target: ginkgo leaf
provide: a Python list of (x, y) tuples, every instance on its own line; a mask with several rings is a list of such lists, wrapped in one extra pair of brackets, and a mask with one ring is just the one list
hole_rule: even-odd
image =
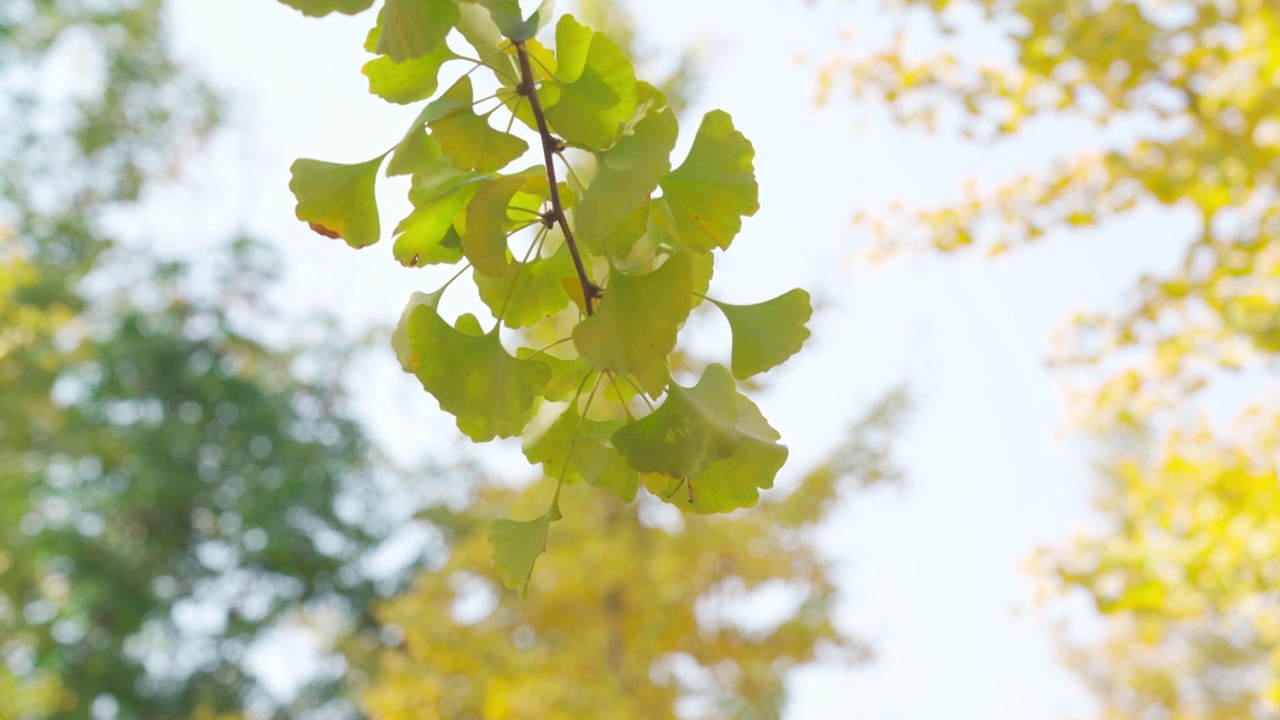
[(473, 94), (470, 78), (465, 76), (442, 95), (441, 100), (457, 108), (429, 122), (433, 139), (438, 143), (444, 153), (460, 168), (484, 171), (497, 171), (525, 153), (528, 149), (527, 143), (519, 137), (493, 128), (489, 123), (486, 116), (477, 115), (471, 107)]
[(414, 370), (409, 344), (408, 329), (408, 323), (414, 309), (420, 306), (424, 305), (436, 310), (443, 295), (444, 287), (432, 293), (413, 292), (403, 311), (391, 338), (391, 345), (403, 371), (412, 374)]
[(584, 421), (572, 403), (565, 403), (559, 415), (539, 433), (531, 437), (527, 437), (522, 444), (522, 452), (531, 464), (542, 465), (543, 472), (547, 477), (571, 483), (577, 482), (581, 477), (572, 464), (575, 437)]
[(745, 379), (781, 364), (798, 352), (810, 334), (806, 324), (812, 316), (810, 297), (806, 291), (797, 288), (765, 302), (751, 305), (734, 305), (711, 300), (724, 314), (732, 329), (732, 370), (735, 378)]
[(507, 588), (518, 592), (522, 598), (527, 597), (528, 584), (537, 558), (545, 552), (551, 522), (560, 519), (559, 511), (553, 506), (537, 518), (527, 521), (517, 521), (505, 519), (494, 520), (489, 524), (488, 538), (493, 550), (493, 566)]
[(395, 104), (408, 104), (431, 97), (438, 88), (438, 73), (444, 63), (457, 57), (445, 43), (439, 43), (433, 50), (419, 57), (409, 59), (398, 63), (386, 56), (377, 57), (364, 65), (361, 72), (369, 79), (369, 92)]
[(645, 473), (661, 473), (679, 480), (699, 475), (712, 463), (732, 456), (739, 445), (738, 420), (738, 397), (734, 381), (725, 367), (714, 364), (707, 367), (697, 384), (689, 389), (672, 382), (668, 387), (668, 394), (662, 405), (650, 415), (625, 425), (613, 434), (612, 443), (634, 469)]
[(440, 160), (442, 153), (439, 147), (428, 135), (420, 122), (414, 125), (393, 151), (385, 172), (388, 177), (429, 172)]
[(363, 248), (380, 240), (380, 224), (375, 196), (376, 178), (385, 154), (366, 162), (355, 164), (340, 164), (308, 159), (298, 159), (291, 167), (292, 176), (289, 186), (297, 200), (296, 214), (299, 219), (307, 223), (317, 232), (328, 237), (340, 237), (354, 248)]
[(506, 38), (519, 41), (531, 39), (550, 20), (554, 13), (555, 0), (544, 0), (537, 9), (525, 20), (518, 0), (478, 0), (479, 4), (488, 10), (496, 26)]
[(512, 87), (519, 83), (519, 75), (512, 55), (497, 51), (506, 41), (489, 11), (476, 3), (463, 2), (460, 7), (461, 15), (456, 27), (467, 43), (476, 51), (476, 57), (495, 74), (502, 85)]
[(551, 376), (551, 369), (542, 361), (513, 358), (500, 344), (497, 329), (479, 336), (464, 331), (461, 321), (458, 328), (451, 327), (429, 305), (419, 305), (412, 310), (408, 325), (409, 363), (425, 389), (435, 397), (443, 410), (454, 415), (460, 430), (477, 442), (518, 435), (532, 417), (535, 400)]
[(638, 241), (644, 238), (651, 224), (650, 200), (646, 197), (625, 216), (604, 230), (603, 234), (593, 234), (587, 233), (580, 236), (585, 244), (592, 253), (608, 258), (613, 266), (632, 274), (644, 274), (652, 270), (654, 263), (654, 255), (651, 247), (637, 250)]
[(576, 283), (576, 271), (566, 245), (562, 243), (551, 256), (535, 258), (526, 263), (511, 263), (500, 278), (479, 274), (474, 277), (481, 299), (504, 324), (512, 328), (530, 327), (545, 320), (569, 305), (571, 300), (564, 286), (564, 279), (573, 279)]
[(426, 56), (442, 44), (445, 37), (459, 19), (458, 0), (387, 0), (379, 17), (380, 34), (376, 47), (376, 53), (387, 56), (396, 63), (401, 63), (409, 59)]
[[(625, 258), (632, 242), (643, 234), (648, 218), (648, 199), (657, 187), (659, 179), (670, 171), (669, 155), (676, 142), (678, 126), (674, 112), (668, 107), (662, 94), (646, 84), (641, 84), (639, 117), (612, 148), (598, 155), (595, 175), (575, 213), (575, 233), (591, 248), (602, 248), (608, 238), (610, 249)], [(619, 226), (627, 227), (628, 219), (633, 229), (638, 225), (639, 233), (630, 238), (618, 233)], [(643, 212), (643, 225), (635, 222), (635, 213)]]
[(678, 253), (669, 257), (661, 267), (648, 275), (632, 276), (616, 271), (612, 272), (602, 300), (595, 313), (576, 326), (573, 333), (574, 343), (579, 352), (595, 369), (632, 374), (652, 397), (659, 395), (669, 379), (667, 360), (676, 343), (677, 335), (691, 309), (691, 263), (687, 253)]
[(573, 405), (569, 404), (544, 432), (524, 442), (523, 451), (531, 463), (543, 465), (544, 472), (548, 477), (573, 482), (584, 480), (590, 484), (612, 492), (625, 502), (633, 501), (641, 480), (639, 474), (612, 445), (611, 436), (625, 421), (600, 421), (583, 418)]
[(432, 264), (457, 262), (462, 256), (461, 244), (454, 228), (455, 221), (465, 210), (480, 184), (492, 178), (489, 174), (459, 171), (444, 160), (440, 160), (429, 172), (415, 174), (409, 197), (415, 209), (395, 229), (396, 239), (392, 254), (405, 266), (416, 267)]
[(688, 248), (700, 252), (727, 248), (741, 228), (741, 217), (753, 215), (758, 209), (758, 189), (753, 166), (754, 151), (750, 142), (734, 128), (730, 116), (722, 111), (714, 110), (704, 116), (688, 156), (680, 166), (660, 181), (664, 194), (660, 201), (655, 202), (655, 215), (677, 241)]
[[(771, 488), (776, 475), (788, 458), (788, 449), (777, 442), (781, 436), (768, 423), (757, 406), (744, 396), (737, 394), (737, 418), (732, 431), (738, 443), (732, 454), (725, 458), (711, 462), (698, 475), (679, 479), (672, 478), (660, 495), (669, 503), (700, 513), (721, 513), (755, 505), (759, 501), (759, 490)], [(681, 480), (687, 485), (684, 489), (680, 488)]]
[(510, 269), (508, 242), (508, 231), (518, 223), (526, 224), (531, 220), (536, 220), (536, 214), (520, 212), (518, 218), (513, 220), (508, 209), (516, 193), (525, 187), (530, 174), (542, 175), (543, 171), (539, 166), (529, 171), (498, 177), (483, 184), (479, 187), (467, 209), (466, 230), (462, 237), (462, 250), (477, 272), (495, 278), (505, 277)]
[(349, 15), (353, 15), (368, 9), (372, 4), (374, 0), (279, 0), (284, 4), (300, 11), (305, 15), (319, 18), (332, 12), (337, 12)]
[(634, 68), (620, 48), (601, 33), (594, 32), (578, 23), (568, 14), (557, 23), (557, 64), (555, 84), (548, 83), (543, 98), (546, 106), (545, 114), (554, 131), (569, 143), (597, 151), (603, 150), (613, 145), (622, 129), (635, 113), (638, 91)]
[[(540, 352), (537, 357), (548, 365), (552, 371), (552, 377), (544, 387), (543, 396), (546, 400), (554, 402), (564, 401), (574, 394), (577, 390), (593, 372), (585, 361), (580, 358), (562, 359)], [(527, 348), (519, 348), (518, 357), (528, 357), (534, 355), (535, 351)]]
[(629, 503), (635, 499), (640, 483), (640, 475), (612, 445), (611, 435), (621, 421), (613, 423), (598, 423), (584, 428), (575, 451), (573, 462), (580, 476), (590, 485), (611, 492), (624, 502)]

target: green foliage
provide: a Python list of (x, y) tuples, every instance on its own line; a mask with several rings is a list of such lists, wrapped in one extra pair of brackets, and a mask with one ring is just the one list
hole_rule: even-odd
[[(759, 206), (752, 147), (723, 110), (705, 114), (685, 160), (673, 171), (670, 155), (678, 139), (678, 117), (663, 92), (639, 80), (625, 48), (566, 14), (557, 21), (554, 50), (533, 39), (551, 15), (549, 1), (526, 19), (515, 0), (419, 3), (386, 0), (368, 47), (379, 56), (364, 66), (373, 93), (397, 104), (429, 99), (442, 64), (472, 63), (466, 75), (428, 103), (392, 152), (388, 175), (411, 174), (413, 211), (396, 226), (395, 258), (407, 266), (466, 261), (477, 293), (496, 318), (490, 330), (468, 314), (451, 326), (437, 311), (439, 292), (412, 300), (392, 341), (402, 362), (474, 441), (525, 435), (528, 457), (558, 483), (553, 502), (534, 522), (496, 522), (491, 533), (498, 571), (509, 586), (522, 592), (559, 509), (560, 486), (584, 480), (630, 502), (641, 487), (694, 512), (723, 512), (754, 505), (786, 459), (786, 449), (753, 403), (737, 392), (734, 377), (747, 378), (786, 361), (808, 337), (809, 295), (797, 290), (760, 305), (721, 305), (734, 330), (733, 372), (712, 364), (695, 388), (682, 388), (670, 379), (680, 328), (706, 295), (713, 272), (712, 250), (725, 250)], [(293, 183), (300, 218), (357, 246), (371, 245), (368, 200), (381, 158), (350, 168), (299, 160)], [(445, 26), (455, 27), (477, 56), (460, 58), (443, 45)], [(542, 164), (512, 173), (505, 169), (528, 154), (530, 132)], [(559, 338), (541, 351), (531, 338)], [(476, 88), (492, 86), (495, 92), (478, 101)], [(502, 326), (520, 331), (510, 339), (500, 334)]]
[(769, 301), (752, 305), (734, 305), (712, 300), (728, 320), (732, 333), (732, 369), (735, 378), (745, 379), (777, 366), (799, 351), (809, 335), (806, 325), (813, 312), (808, 293), (800, 289), (795, 289)]
[(385, 155), (369, 161), (350, 165), (302, 159), (295, 162), (291, 168), (292, 178), (290, 188), (300, 200), (297, 206), (297, 217), (307, 223), (317, 232), (327, 237), (342, 238), (352, 247), (359, 248), (375, 243), (380, 239), (380, 224), (374, 192), (377, 175)]
[(323, 16), (333, 12), (338, 12), (350, 15), (354, 15), (367, 9), (373, 4), (373, 0), (280, 0), (285, 4), (300, 11), (306, 15), (316, 17)]
[[(117, 720), (224, 717), (265, 694), (245, 655), (277, 625), (320, 617), (357, 633), (374, 626), (364, 608), (377, 590), (393, 590), (399, 576), (376, 585), (357, 565), (395, 527), (370, 511), (371, 494), (383, 476), (361, 430), (347, 415), (341, 387), (333, 385), (351, 348), (328, 332), (322, 347), (282, 351), (282, 337), (268, 347), (239, 331), (232, 317), (279, 323), (258, 295), (270, 290), (269, 269), (280, 264), (250, 243), (239, 243), (228, 267), (202, 266), (200, 281), (222, 271), (227, 282), (197, 283), (181, 265), (159, 262), (135, 243), (117, 249), (101, 229), (131, 224), (154, 178), (167, 179), (217, 121), (218, 101), (169, 54), (160, 0), (103, 0), (75, 3), (18, 0), (0, 4), (0, 80), (13, 91), (0, 106), (6, 140), (0, 146), (0, 574), (0, 718), (7, 720), (84, 720), (115, 704)], [(260, 718), (354, 717), (354, 704), (330, 677), (322, 677), (283, 707), (264, 701)], [(101, 92), (88, 99), (24, 80), (69, 60), (103, 68)], [(194, 607), (210, 620), (197, 628), (185, 620)], [(209, 287), (217, 301), (190, 292), (197, 284)]]

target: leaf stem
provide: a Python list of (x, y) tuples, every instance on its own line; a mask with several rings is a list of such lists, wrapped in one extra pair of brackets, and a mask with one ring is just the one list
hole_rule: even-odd
[(582, 287), (586, 314), (590, 317), (594, 312), (594, 302), (600, 295), (600, 288), (591, 281), (568, 223), (560, 196), (554, 163), (554, 156), (561, 142), (551, 135), (535, 85), (533, 72), (527, 47), (523, 41), (512, 41), (516, 48), (521, 72), (520, 93), (529, 100), (541, 137), (552, 205), (552, 213), (561, 228), (568, 246)]
[(564, 163), (568, 174), (578, 186), (580, 192), (586, 187), (582, 182), (580, 177), (573, 168), (567, 157), (566, 157), (562, 151), (557, 151), (557, 155)]
[[(565, 476), (584, 423), (604, 374), (603, 371), (598, 373), (592, 390), (589, 395), (585, 405), (579, 414), (579, 419), (574, 431), (565, 460), (559, 475), (557, 487), (552, 506), (558, 507), (558, 502), (560, 491), (563, 486)], [(576, 410), (576, 397), (574, 404), (570, 406)], [(579, 394), (581, 389), (580, 385)]]
[(627, 402), (618, 386), (615, 375), (611, 371), (607, 370), (606, 371), (609, 375), (611, 384), (629, 421), (634, 421), (634, 417), (629, 408)]
[(655, 408), (645, 393), (630, 377), (623, 375), (623, 379), (637, 391), (638, 395), (645, 403), (649, 407), (650, 411), (655, 411)]
[(540, 248), (547, 234), (547, 227), (543, 226), (530, 246), (520, 263), (516, 266), (515, 275), (509, 288), (498, 315), (498, 323), (501, 324), (505, 316), (505, 312), (513, 295), (517, 284), (520, 278), (525, 265), (536, 248)]
[(515, 106), (512, 109), (512, 113), (505, 131), (510, 134), (513, 127), (522, 103), (523, 103), (525, 96), (521, 95), (517, 98)]
[(551, 343), (539, 349), (525, 359), (530, 360), (550, 349), (559, 345), (572, 341), (573, 337), (566, 337)]

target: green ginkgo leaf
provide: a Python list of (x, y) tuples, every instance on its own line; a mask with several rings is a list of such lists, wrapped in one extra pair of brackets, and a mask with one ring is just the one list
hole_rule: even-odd
[(479, 58), (486, 67), (493, 71), (502, 85), (513, 88), (519, 81), (519, 74), (512, 54), (497, 51), (506, 40), (488, 10), (476, 3), (464, 2), (460, 5), (461, 15), (456, 27), (464, 39), (476, 52), (475, 57)]
[(510, 269), (509, 253), (507, 240), (509, 231), (518, 224), (523, 226), (538, 217), (534, 214), (522, 211), (516, 211), (519, 217), (514, 218), (508, 209), (514, 196), (525, 187), (530, 176), (542, 176), (542, 168), (536, 167), (522, 173), (502, 176), (481, 184), (467, 209), (466, 230), (462, 237), (462, 250), (477, 272), (495, 278), (505, 277)]
[(781, 364), (798, 352), (810, 334), (806, 324), (812, 316), (812, 307), (808, 292), (797, 288), (765, 302), (751, 305), (734, 305), (711, 300), (724, 314), (732, 329), (732, 370), (735, 378), (745, 379)]
[(472, 109), (472, 86), (469, 77), (463, 77), (441, 96), (441, 100), (454, 109), (448, 112), (442, 112), (440, 117), (429, 122), (433, 139), (438, 143), (442, 150), (459, 168), (483, 171), (497, 171), (528, 151), (528, 144), (519, 137), (493, 128), (489, 123), (487, 117), (478, 115)]
[(638, 93), (634, 67), (620, 48), (601, 33), (594, 32), (578, 23), (568, 14), (557, 23), (557, 59), (556, 80), (542, 96), (547, 107), (545, 114), (554, 131), (568, 142), (595, 151), (600, 151), (612, 146), (622, 130), (635, 113)]
[(664, 194), (660, 201), (655, 202), (655, 216), (678, 242), (690, 249), (700, 252), (727, 248), (741, 228), (743, 216), (753, 215), (758, 209), (758, 189), (753, 166), (754, 151), (750, 142), (734, 128), (730, 116), (722, 111), (714, 110), (704, 116), (688, 156), (680, 166), (660, 181)]
[(525, 20), (518, 0), (478, 0), (479, 4), (488, 10), (496, 26), (506, 38), (519, 41), (531, 39), (550, 20), (554, 13), (555, 0), (544, 0), (537, 9)]
[(545, 552), (551, 522), (561, 518), (557, 508), (553, 506), (542, 515), (530, 521), (517, 521), (505, 519), (494, 520), (489, 524), (488, 538), (493, 550), (493, 566), (507, 588), (518, 592), (522, 598), (527, 597), (528, 586), (537, 557)]
[(639, 474), (612, 445), (611, 436), (625, 421), (599, 421), (583, 418), (571, 403), (542, 434), (525, 442), (523, 448), (526, 459), (535, 464), (542, 464), (545, 475), (558, 479), (563, 475), (564, 480), (570, 483), (584, 480), (593, 485), (612, 492), (625, 502), (632, 502), (639, 487)]
[(565, 280), (576, 280), (576, 271), (566, 245), (562, 243), (550, 256), (535, 258), (525, 263), (516, 262), (509, 265), (500, 278), (477, 273), (474, 278), (482, 300), (505, 325), (512, 328), (532, 327), (569, 306), (571, 299), (565, 289)]
[(325, 237), (341, 238), (354, 248), (363, 248), (380, 240), (380, 224), (375, 195), (375, 188), (378, 171), (386, 154), (365, 162), (356, 164), (339, 164), (303, 158), (295, 161), (291, 167), (291, 180), (289, 186), (297, 201), (296, 216)]
[(660, 473), (680, 480), (699, 475), (712, 463), (730, 457), (739, 446), (738, 419), (738, 396), (733, 379), (725, 367), (713, 364), (706, 369), (698, 383), (693, 388), (685, 388), (673, 382), (668, 386), (668, 394), (662, 405), (650, 415), (625, 425), (613, 434), (612, 443), (634, 469), (646, 473)]
[(368, 9), (372, 4), (374, 0), (279, 0), (284, 4), (300, 11), (305, 15), (315, 17), (320, 17), (333, 12), (337, 12), (349, 15), (353, 15)]
[(538, 352), (529, 348), (520, 348), (517, 353), (520, 358), (534, 356), (546, 363), (552, 369), (552, 376), (544, 388), (543, 396), (547, 401), (558, 402), (563, 401), (574, 395), (577, 390), (593, 372), (585, 361), (580, 358), (566, 359), (557, 358), (544, 352)]
[[(631, 125), (612, 148), (598, 155), (596, 173), (575, 213), (575, 234), (600, 255), (607, 242), (609, 254), (625, 257), (634, 241), (643, 235), (648, 219), (647, 201), (658, 185), (658, 180), (670, 171), (669, 155), (676, 142), (678, 126), (674, 112), (666, 105), (665, 98), (652, 87), (642, 83), (638, 120)], [(619, 233), (619, 228), (629, 228), (634, 235)], [(644, 213), (637, 222), (636, 213)]]
[(416, 123), (409, 131), (393, 151), (385, 172), (388, 177), (430, 172), (436, 166), (442, 155), (440, 148), (427, 134), (421, 123)]
[(631, 276), (616, 270), (612, 272), (602, 300), (594, 314), (575, 326), (573, 337), (576, 348), (595, 370), (606, 370), (633, 375), (651, 396), (656, 397), (666, 385), (669, 377), (667, 358), (675, 346), (678, 332), (691, 310), (691, 263), (688, 253), (671, 255), (660, 268), (645, 276)]
[(573, 457), (573, 464), (580, 477), (592, 486), (611, 492), (624, 502), (629, 503), (634, 500), (640, 485), (640, 475), (617, 450), (612, 443), (612, 434), (623, 425), (623, 421), (605, 422), (588, 421), (581, 430)]
[(432, 293), (413, 292), (400, 317), (391, 339), (392, 348), (404, 372), (411, 374), (415, 371), (409, 344), (408, 328), (409, 320), (414, 310), (419, 306), (427, 306), (434, 310), (438, 309), (439, 302), (446, 288), (442, 288)]
[(460, 241), (453, 224), (465, 211), (480, 184), (492, 178), (490, 174), (459, 171), (443, 158), (428, 172), (415, 174), (409, 196), (414, 209), (395, 229), (396, 239), (392, 254), (405, 266), (416, 267), (432, 264), (457, 262), (463, 256)]
[(461, 318), (457, 328), (450, 327), (431, 306), (423, 304), (412, 309), (408, 325), (409, 364), (425, 389), (435, 397), (443, 410), (455, 416), (459, 430), (477, 442), (485, 442), (497, 437), (513, 437), (520, 433), (533, 415), (534, 404), (551, 375), (550, 368), (543, 361), (513, 358), (501, 345), (496, 328), (487, 334), (477, 336), (473, 318), (465, 325)]
[(757, 406), (744, 396), (737, 394), (737, 419), (732, 428), (737, 444), (732, 454), (725, 458), (711, 462), (697, 475), (678, 479), (673, 477), (660, 495), (668, 502), (687, 510), (702, 513), (722, 513), (753, 506), (759, 501), (759, 490), (771, 488), (776, 475), (788, 458), (788, 449), (777, 442), (781, 436), (767, 422)]
[(361, 72), (369, 79), (369, 92), (395, 104), (408, 104), (431, 97), (438, 88), (438, 73), (444, 63), (457, 57), (445, 43), (440, 43), (431, 51), (421, 56), (397, 62), (386, 56), (377, 57), (364, 65)]
[(379, 17), (380, 34), (376, 47), (376, 53), (387, 56), (396, 63), (425, 56), (443, 44), (443, 40), (459, 19), (458, 0), (387, 0)]

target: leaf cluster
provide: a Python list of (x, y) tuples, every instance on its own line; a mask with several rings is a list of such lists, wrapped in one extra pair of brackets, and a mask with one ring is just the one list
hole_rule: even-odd
[[(551, 2), (525, 18), (514, 0), (386, 0), (364, 47), (377, 56), (363, 67), (372, 93), (394, 104), (426, 102), (401, 140), (379, 157), (350, 165), (302, 158), (291, 169), (298, 218), (320, 233), (361, 249), (379, 242), (383, 234), (374, 191), (381, 175), (409, 177), (412, 211), (393, 228), (393, 255), (402, 266), (462, 265), (446, 286), (412, 298), (392, 339), (399, 359), (472, 441), (524, 436), (526, 456), (558, 482), (550, 507), (531, 521), (496, 520), (490, 529), (496, 568), (509, 587), (523, 591), (553, 522), (560, 519), (560, 486), (585, 481), (630, 503), (641, 488), (694, 513), (724, 512), (755, 504), (788, 456), (779, 436), (737, 384), (777, 366), (801, 349), (812, 310), (807, 292), (798, 289), (758, 304), (734, 305), (707, 298), (716, 252), (726, 250), (759, 205), (752, 146), (723, 110), (703, 116), (684, 160), (672, 162), (680, 125), (663, 92), (638, 78), (630, 58), (612, 39), (564, 14), (554, 26), (554, 50), (534, 37), (551, 18)], [(678, 383), (671, 372), (680, 329), (703, 299), (723, 313), (734, 335), (728, 365), (710, 364), (692, 386)], [(438, 312), (442, 295), (469, 270), (476, 293), (495, 319), (491, 325), (468, 313), (450, 322)], [(372, 3), (288, 0), (306, 13), (357, 12)], [(467, 71), (439, 93), (441, 70), (456, 63)], [(531, 148), (541, 164), (519, 165)]]

